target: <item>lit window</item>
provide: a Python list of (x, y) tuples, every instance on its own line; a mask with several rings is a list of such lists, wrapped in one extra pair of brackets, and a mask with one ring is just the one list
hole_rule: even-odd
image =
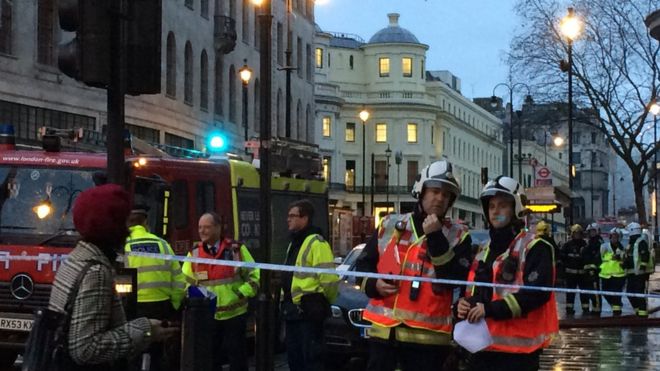
[(321, 48), (316, 48), (315, 51), (315, 60), (316, 68), (322, 68), (323, 66), (323, 49)]
[(329, 183), (330, 183), (330, 172), (331, 158), (329, 157), (323, 157), (323, 174), (324, 180)]
[(331, 135), (331, 117), (329, 116), (324, 116), (322, 120), (323, 136), (326, 137), (330, 137)]
[(376, 142), (379, 143), (383, 143), (387, 141), (387, 124), (383, 123), (377, 123), (376, 126)]
[(388, 77), (390, 72), (390, 59), (388, 58), (380, 58), (379, 61), (379, 73), (380, 77)]
[(417, 141), (417, 124), (415, 123), (408, 123), (407, 128), (407, 142), (410, 143), (416, 143)]
[(404, 57), (403, 59), (402, 57), (402, 67), (403, 77), (412, 77), (412, 58), (408, 57)]
[(348, 142), (354, 142), (355, 140), (355, 123), (351, 122), (347, 122), (346, 125), (345, 141)]

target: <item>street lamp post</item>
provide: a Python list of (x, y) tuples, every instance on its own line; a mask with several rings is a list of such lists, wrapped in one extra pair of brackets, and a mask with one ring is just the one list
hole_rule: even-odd
[(573, 65), (572, 46), (575, 39), (579, 35), (581, 28), (581, 21), (575, 16), (573, 7), (568, 7), (568, 13), (561, 21), (560, 27), (563, 35), (566, 36), (568, 43), (567, 51), (568, 61), (561, 61), (560, 66), (563, 71), (568, 73), (568, 147), (569, 179), (570, 205), (568, 212), (569, 225), (573, 225), (573, 203), (572, 190), (574, 173), (573, 158), (573, 87), (572, 81), (573, 75), (572, 71)]
[[(243, 104), (243, 114), (244, 136), (244, 142), (247, 143), (248, 139), (248, 85), (252, 75), (252, 71), (247, 64), (247, 59), (244, 59), (244, 65), (239, 71), (240, 78), (242, 82), (242, 88), (243, 98), (242, 96)], [(247, 155), (248, 151), (246, 146), (245, 151)]]
[[(254, 4), (260, 7), (259, 21), (260, 45), (259, 51), (260, 75), (261, 80), (260, 95), (260, 111), (259, 154), (260, 198), (259, 249), (262, 262), (270, 262), (271, 252), (271, 178), (270, 155), (271, 128), (272, 62), (272, 7), (271, 0), (253, 0)], [(257, 299), (257, 326), (255, 351), (256, 357), (256, 371), (268, 371), (273, 369), (274, 354), (273, 349), (274, 339), (275, 307), (271, 288), (272, 272), (268, 270), (261, 270), (260, 283)]]
[[(659, 240), (658, 235), (658, 228), (659, 226), (658, 219), (658, 172), (659, 168), (658, 167), (657, 150), (653, 147), (654, 169), (653, 167), (654, 181), (654, 195), (656, 207), (654, 235), (654, 238), (656, 242)], [(657, 136), (657, 119), (660, 112), (660, 106), (656, 100), (651, 106), (649, 110), (654, 116), (654, 147), (657, 146), (658, 141)]]
[(396, 193), (397, 197), (397, 211), (396, 209), (397, 214), (401, 214), (400, 195), (400, 166), (402, 162), (403, 157), (402, 155), (402, 151), (399, 150), (395, 152), (395, 162), (397, 166), (397, 189)]
[(364, 108), (360, 111), (359, 116), (363, 124), (362, 137), (362, 157), (363, 161), (362, 172), (362, 205), (361, 212), (362, 216), (365, 216), (366, 192), (365, 194), (366, 182), (366, 122), (371, 114)]
[[(513, 122), (514, 118), (513, 101), (513, 94), (515, 89), (519, 87), (523, 87), (527, 89), (527, 94), (525, 98), (525, 103), (529, 104), (533, 104), (533, 100), (531, 95), (531, 91), (528, 85), (523, 83), (516, 83), (512, 84), (500, 83), (494, 87), (490, 103), (494, 109), (497, 105), (497, 97), (495, 96), (495, 92), (498, 87), (503, 86), (507, 88), (509, 92), (509, 115), (510, 119), (509, 126), (509, 176), (513, 178)], [(518, 172), (518, 180), (521, 181), (522, 177), (522, 121), (519, 116), (518, 125), (519, 144), (518, 147), (518, 159), (519, 163)]]
[(386, 150), (385, 149), (386, 159), (386, 205), (387, 211), (389, 214), (389, 175), (390, 161), (390, 157), (392, 153), (392, 151), (390, 148), (389, 143), (388, 146)]

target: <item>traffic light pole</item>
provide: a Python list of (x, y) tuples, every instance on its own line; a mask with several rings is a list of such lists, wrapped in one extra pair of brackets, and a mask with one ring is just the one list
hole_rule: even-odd
[[(272, 21), (271, 0), (264, 0), (261, 5), (261, 12), (259, 16), (260, 28), (260, 75), (261, 79), (260, 102), (261, 107), (260, 126), (260, 146), (259, 150), (260, 162), (260, 221), (259, 248), (261, 252), (261, 258), (263, 262), (270, 262), (271, 252), (270, 246), (271, 242), (271, 176), (270, 157), (271, 129), (272, 59), (271, 41), (272, 35), (271, 29)], [(275, 311), (271, 282), (272, 271), (262, 270), (260, 277), (260, 284), (258, 296), (256, 343), (256, 371), (269, 371), (273, 369), (273, 359)]]
[(121, 185), (124, 183), (124, 154), (123, 141), (125, 106), (124, 96), (126, 89), (126, 39), (124, 15), (125, 5), (125, 0), (110, 1), (111, 24), (110, 29), (110, 78), (107, 91), (107, 110), (108, 114), (107, 129), (107, 169), (109, 182)]

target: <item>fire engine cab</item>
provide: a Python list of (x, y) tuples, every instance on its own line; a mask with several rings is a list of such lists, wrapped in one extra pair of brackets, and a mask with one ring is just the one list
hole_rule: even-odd
[[(56, 130), (42, 129), (43, 149), (17, 149), (11, 125), (0, 125), (0, 369), (12, 365), (22, 349), (32, 325), (32, 313), (36, 308), (48, 306), (51, 284), (62, 261), (75, 245), (79, 237), (72, 222), (72, 208), (78, 194), (91, 187), (106, 183), (106, 153), (60, 151), (62, 136)], [(125, 165), (125, 186), (135, 202), (149, 205), (149, 229), (168, 241), (177, 254), (186, 254), (198, 239), (197, 220), (206, 211), (218, 212), (232, 237), (246, 243), (257, 260), (264, 260), (259, 245), (259, 170), (250, 163), (230, 155), (214, 157), (201, 152), (169, 147), (158, 148), (133, 139), (128, 147)], [(328, 235), (327, 183), (320, 178), (320, 160), (316, 148), (302, 143), (273, 139), (272, 215), (271, 226), (273, 233), (270, 262), (284, 262), (287, 243), (286, 207), (292, 201), (303, 198), (310, 199), (317, 210), (315, 222)], [(85, 134), (68, 132), (65, 136), (76, 141)]]

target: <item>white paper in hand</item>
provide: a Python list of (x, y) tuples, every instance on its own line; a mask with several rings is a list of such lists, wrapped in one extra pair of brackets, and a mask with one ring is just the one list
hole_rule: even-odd
[(466, 319), (456, 324), (454, 328), (454, 340), (460, 345), (470, 352), (475, 353), (487, 347), (493, 343), (486, 321), (482, 318), (479, 322), (473, 323), (469, 323)]

